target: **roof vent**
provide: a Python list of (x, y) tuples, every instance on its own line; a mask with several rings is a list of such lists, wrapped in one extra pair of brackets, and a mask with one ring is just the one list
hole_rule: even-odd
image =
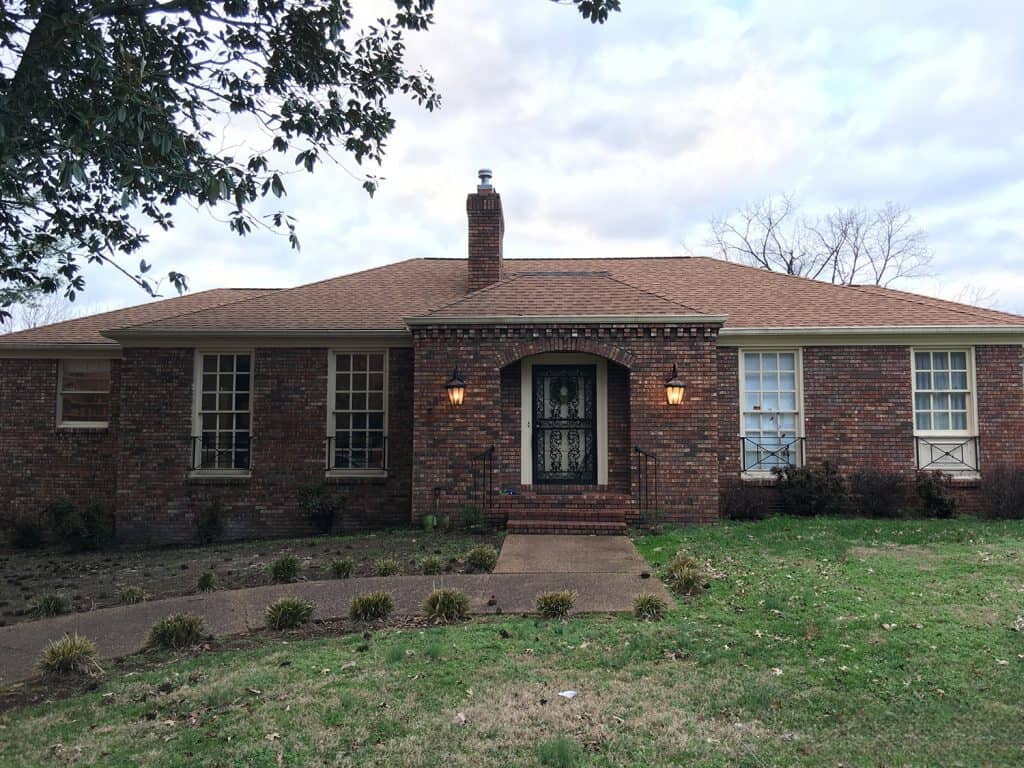
[(483, 168), (478, 171), (480, 182), (478, 186), (478, 190), (488, 190), (492, 189), (491, 178), (492, 180), (492, 171), (487, 168)]

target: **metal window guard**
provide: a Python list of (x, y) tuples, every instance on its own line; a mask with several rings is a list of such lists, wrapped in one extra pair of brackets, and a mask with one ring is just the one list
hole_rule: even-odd
[(918, 470), (932, 470), (980, 472), (980, 441), (978, 436), (969, 437), (931, 438), (915, 437), (915, 457)]
[[(335, 449), (336, 436), (326, 436), (325, 441), (325, 470), (329, 471), (337, 469), (375, 470), (388, 471), (389, 467), (388, 442), (388, 435), (381, 435), (371, 439), (370, 444), (362, 448)], [(338, 466), (337, 457), (339, 451), (348, 451), (350, 460), (348, 466)], [(362, 467), (352, 463), (352, 454), (361, 453), (366, 460)], [(371, 464), (369, 458), (369, 454), (379, 450), (381, 457), (379, 466)]]
[[(227, 448), (207, 447), (202, 446), (203, 435), (190, 435), (191, 449), (190, 471), (251, 471), (253, 467), (253, 448), (254, 439), (252, 435), (246, 437), (247, 444), (243, 449), (234, 444)], [(245, 467), (236, 467), (232, 459), (231, 466), (219, 466), (220, 462), (216, 461), (211, 465), (204, 462), (204, 457), (212, 455), (218, 458), (222, 455), (231, 455), (233, 460), (235, 454), (241, 452), (247, 453), (248, 460)]]
[[(656, 454), (642, 449), (638, 446), (634, 446), (634, 450), (637, 456), (637, 490), (639, 513), (641, 520), (647, 523), (655, 522), (652, 518), (658, 514), (658, 468), (659, 460)], [(652, 502), (652, 474), (653, 476), (653, 505)]]
[(493, 510), (493, 475), (495, 447), (491, 446), (478, 454), (470, 456), (470, 466), (472, 478), (472, 494), (473, 502), (478, 505), (481, 511), (486, 514)]
[[(801, 466), (804, 462), (804, 437), (797, 437), (779, 438), (785, 442), (766, 444), (747, 436), (740, 436), (740, 449), (742, 472), (768, 470), (776, 466)], [(751, 447), (755, 452), (755, 459), (752, 463), (748, 461), (748, 451)]]

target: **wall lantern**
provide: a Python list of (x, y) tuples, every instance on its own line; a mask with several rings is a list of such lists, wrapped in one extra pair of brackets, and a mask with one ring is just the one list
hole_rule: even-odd
[(462, 378), (456, 365), (453, 370), (452, 376), (446, 384), (446, 388), (450, 404), (453, 406), (459, 406), (463, 403), (466, 385), (464, 379)]
[(679, 378), (676, 364), (674, 362), (670, 378), (665, 382), (666, 395), (668, 404), (674, 406), (682, 404), (684, 399), (686, 386)]

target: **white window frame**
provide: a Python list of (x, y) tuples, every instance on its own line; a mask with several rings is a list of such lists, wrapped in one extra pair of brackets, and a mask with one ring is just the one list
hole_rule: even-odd
[(190, 453), (189, 460), (190, 465), (195, 462), (196, 444), (191, 438), (197, 435), (202, 436), (201, 403), (202, 393), (203, 357), (209, 355), (248, 355), (250, 359), (249, 419), (250, 469), (218, 468), (192, 468), (190, 476), (213, 477), (217, 476), (236, 477), (251, 477), (253, 439), (256, 362), (256, 356), (254, 348), (236, 347), (228, 348), (198, 348), (194, 350), (192, 429), (189, 448)]
[[(65, 364), (72, 360), (76, 361), (85, 360), (93, 361), (101, 359), (108, 364), (108, 388), (106, 392), (108, 396), (108, 416), (112, 405), (110, 399), (112, 395), (112, 360), (108, 358), (86, 358), (62, 358), (58, 360), (57, 383), (56, 422), (59, 428), (84, 429), (105, 429), (109, 427), (109, 419), (101, 421), (79, 421), (65, 420), (63, 414), (64, 385), (63, 385)], [(83, 392), (79, 394), (102, 394), (99, 392)]]
[(383, 425), (382, 434), (384, 439), (383, 468), (334, 468), (329, 443), (325, 440), (324, 450), (325, 472), (327, 477), (340, 478), (386, 478), (388, 474), (390, 447), (389, 433), (390, 429), (390, 348), (369, 348), (347, 347), (328, 350), (328, 365), (326, 411), (326, 437), (336, 436), (336, 416), (335, 412), (337, 360), (338, 355), (359, 355), (380, 354), (383, 359)]
[(796, 412), (795, 439), (800, 448), (797, 452), (795, 463), (791, 466), (801, 466), (804, 462), (803, 450), (805, 409), (804, 404), (804, 397), (802, 347), (757, 347), (755, 348), (738, 348), (738, 404), (740, 447), (739, 459), (742, 478), (757, 479), (773, 477), (771, 469), (744, 469), (745, 460), (744, 455), (746, 431), (744, 402), (746, 369), (745, 362), (745, 354), (767, 354), (794, 353), (794, 359), (797, 414)]
[[(943, 438), (949, 438), (950, 444), (967, 439), (972, 440), (964, 450), (976, 451), (978, 434), (976, 361), (974, 346), (924, 345), (910, 347), (911, 387), (911, 396), (910, 405), (915, 447), (914, 456), (914, 468), (920, 468), (921, 456), (918, 447), (918, 437), (941, 444)], [(924, 430), (918, 429), (916, 415), (917, 376), (916, 353), (927, 352), (966, 353), (968, 388), (965, 393), (967, 425), (967, 429)], [(954, 464), (925, 462), (933, 465), (927, 467), (924, 471), (941, 471), (961, 477), (978, 475), (977, 471), (969, 466), (959, 468)], [(970, 456), (974, 467), (979, 466), (979, 457), (976, 453)]]

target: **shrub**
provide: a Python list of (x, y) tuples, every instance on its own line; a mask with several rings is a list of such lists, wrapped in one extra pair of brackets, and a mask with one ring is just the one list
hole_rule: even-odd
[(667, 603), (664, 599), (657, 595), (649, 593), (641, 593), (634, 598), (633, 605), (634, 616), (640, 620), (649, 621), (658, 621), (662, 619), (668, 607)]
[(324, 483), (316, 483), (302, 488), (299, 493), (299, 507), (308, 517), (313, 528), (320, 534), (327, 534), (332, 530), (335, 519), (341, 507), (341, 501), (338, 495)]
[(426, 599), (423, 606), (428, 618), (441, 623), (449, 623), (466, 620), (469, 610), (469, 601), (466, 595), (459, 590), (442, 588), (433, 591)]
[(741, 521), (754, 521), (766, 519), (770, 514), (769, 498), (770, 489), (756, 486), (741, 482), (737, 482), (726, 486), (723, 490), (721, 501), (721, 513), (723, 518)]
[(542, 617), (552, 619), (565, 617), (574, 604), (576, 596), (574, 592), (568, 591), (553, 591), (538, 594), (536, 598), (536, 606), (538, 611)]
[(871, 518), (894, 518), (902, 516), (910, 492), (905, 478), (901, 474), (870, 468), (856, 471), (850, 478), (850, 488), (852, 504), (858, 514)]
[(442, 514), (438, 520), (438, 526), (444, 531), (449, 531), (451, 528), (451, 517), (447, 514)]
[(225, 515), (223, 505), (220, 499), (214, 499), (208, 504), (201, 508), (197, 516), (197, 532), (198, 540), (201, 545), (208, 545), (222, 540), (224, 533), (224, 519)]
[(71, 602), (69, 598), (61, 594), (52, 593), (42, 595), (33, 602), (32, 609), (33, 614), (39, 617), (51, 617), (71, 612)]
[(468, 530), (476, 530), (482, 526), (483, 518), (482, 510), (476, 504), (465, 504), (460, 507), (458, 515), (458, 520), (462, 527)]
[(279, 630), (295, 629), (308, 623), (312, 617), (315, 609), (314, 603), (303, 599), (283, 597), (268, 606), (265, 612), (265, 622), (268, 629)]
[(199, 577), (197, 583), (197, 589), (201, 592), (213, 592), (217, 587), (217, 579), (216, 575), (211, 569), (202, 573)]
[(377, 576), (391, 576), (398, 573), (399, 567), (398, 562), (392, 558), (381, 558), (376, 561), (374, 565), (375, 572)]
[(168, 617), (157, 622), (151, 627), (146, 644), (146, 648), (158, 648), (168, 650), (181, 650), (193, 647), (201, 642), (206, 636), (204, 622), (202, 618), (193, 614), (179, 613)]
[(949, 492), (950, 476), (940, 471), (919, 471), (916, 478), (915, 489), (921, 505), (921, 511), (925, 516), (945, 519), (954, 517), (957, 513), (958, 506), (956, 500)]
[(354, 570), (354, 562), (351, 558), (333, 559), (329, 564), (329, 568), (330, 572), (334, 578), (347, 579), (351, 577)]
[(426, 533), (432, 533), (436, 525), (436, 518), (433, 514), (429, 514), (422, 517), (422, 527)]
[(994, 519), (1024, 519), (1024, 471), (1001, 463), (984, 475), (981, 484), (981, 513), (983, 517)]
[(352, 601), (349, 613), (350, 618), (357, 621), (369, 621), (385, 619), (394, 611), (394, 602), (390, 593), (383, 591), (379, 591), (356, 596)]
[(437, 575), (442, 573), (444, 569), (445, 563), (444, 559), (436, 555), (429, 555), (422, 558), (419, 563), (421, 572), (426, 575)]
[(65, 635), (62, 639), (51, 642), (41, 655), (37, 663), (38, 668), (45, 674), (67, 675), (74, 674), (88, 675), (101, 670), (97, 660), (97, 649), (94, 643), (88, 639), (76, 633), (72, 635)]
[(561, 736), (553, 740), (542, 743), (537, 746), (537, 758), (539, 763), (547, 768), (574, 768), (578, 763), (579, 750), (578, 745), (564, 736)]
[(138, 586), (129, 586), (121, 589), (119, 596), (121, 604), (136, 604), (142, 602), (147, 599), (147, 595), (142, 587)]
[(52, 502), (47, 509), (47, 515), (51, 521), (54, 533), (57, 539), (73, 551), (89, 551), (101, 549), (112, 541), (114, 534), (114, 518), (98, 504), (92, 503), (80, 508), (67, 498)]
[(702, 570), (694, 559), (681, 552), (676, 554), (670, 562), (666, 565), (664, 573), (664, 580), (667, 586), (675, 593), (682, 596), (693, 596), (698, 594), (702, 591), (704, 584), (704, 575)]
[(773, 472), (778, 479), (778, 486), (784, 511), (790, 514), (807, 517), (812, 516), (833, 516), (846, 514), (850, 507), (849, 496), (846, 486), (835, 465), (826, 460), (818, 469), (808, 466), (796, 467), (774, 468)]
[(272, 579), (275, 583), (289, 583), (297, 581), (300, 573), (300, 563), (297, 557), (293, 555), (285, 555), (275, 560), (270, 566), (270, 571)]
[(11, 522), (10, 535), (11, 544), (18, 549), (27, 550), (40, 548), (45, 542), (45, 535), (42, 520), (36, 516), (22, 514), (15, 516)]
[(466, 562), (468, 567), (475, 572), (489, 572), (493, 570), (497, 562), (498, 554), (494, 548), (488, 545), (476, 545), (466, 554)]

